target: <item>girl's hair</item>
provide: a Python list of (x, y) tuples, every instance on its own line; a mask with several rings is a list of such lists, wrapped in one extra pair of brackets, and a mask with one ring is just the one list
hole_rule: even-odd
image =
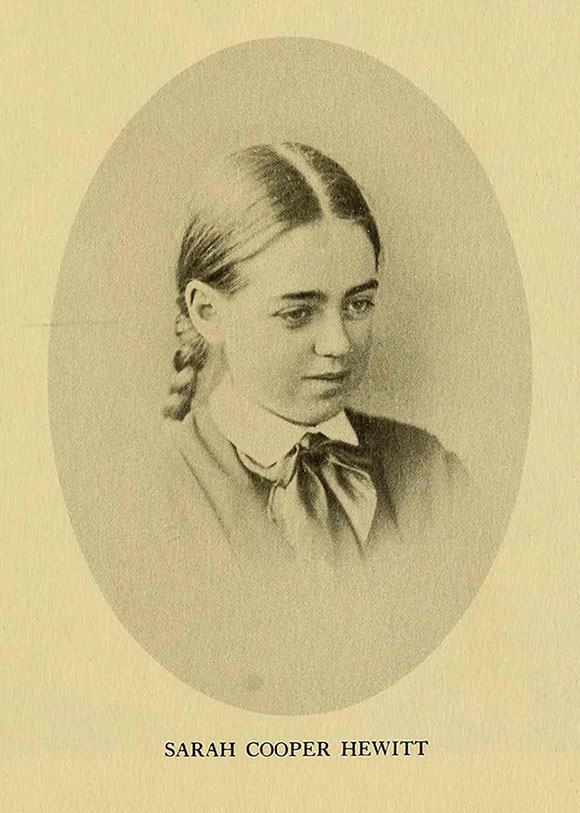
[(181, 419), (188, 411), (195, 389), (197, 374), (207, 360), (208, 348), (191, 323), (184, 294), (187, 284), (195, 278), (230, 296), (247, 283), (238, 265), (261, 252), (281, 235), (299, 226), (314, 223), (328, 216), (357, 223), (364, 229), (373, 247), (377, 264), (381, 253), (381, 244), (376, 222), (358, 185), (340, 165), (312, 147), (296, 143), (285, 143), (278, 145), (261, 144), (238, 151), (221, 160), (198, 186), (192, 205), (194, 213), (183, 237), (176, 271), (178, 315), (175, 330), (180, 346), (174, 357), (175, 374), (171, 388), (171, 394), (164, 408), (164, 415)]

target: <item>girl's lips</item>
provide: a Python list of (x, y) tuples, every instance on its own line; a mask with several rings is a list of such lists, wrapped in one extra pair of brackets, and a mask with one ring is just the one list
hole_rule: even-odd
[(348, 375), (348, 371), (343, 371), (336, 373), (326, 373), (315, 375), (305, 376), (306, 379), (311, 380), (338, 381), (343, 381)]

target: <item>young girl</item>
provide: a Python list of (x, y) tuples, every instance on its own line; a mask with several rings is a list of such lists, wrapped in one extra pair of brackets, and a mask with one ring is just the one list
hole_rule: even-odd
[[(177, 372), (165, 410), (170, 452), (164, 476), (185, 527), (244, 568), (260, 565), (276, 571), (286, 568), (326, 569), (335, 572), (366, 566), (380, 553), (403, 546), (422, 546), (453, 537), (465, 471), (455, 456), (447, 452), (434, 437), (417, 428), (348, 409), (349, 397), (364, 376), (372, 339), (373, 308), (380, 282), (381, 243), (377, 225), (359, 187), (343, 168), (319, 151), (299, 143), (253, 146), (225, 158), (198, 188), (194, 202), (194, 215), (184, 235), (177, 270), (179, 317), (175, 328), (181, 344), (174, 361)], [(212, 352), (222, 353), (227, 372), (206, 399), (195, 394), (198, 374)]]
[[(177, 268), (178, 300), (176, 371), (161, 433), (137, 442), (118, 485), (122, 515), (116, 523), (115, 545), (95, 549), (93, 564), (119, 617), (157, 660), (187, 683), (212, 696), (246, 708), (280, 714), (320, 712), (353, 703), (384, 688), (421, 661), (455, 624), (480, 584), (490, 560), (485, 547), (463, 521), (463, 466), (432, 436), (419, 428), (354, 411), (347, 404), (364, 374), (372, 340), (373, 308), (380, 284), (381, 246), (377, 225), (359, 188), (345, 170), (320, 152), (300, 144), (252, 146), (226, 158), (197, 186), (192, 219), (184, 235)], [(223, 376), (207, 376), (222, 365)]]

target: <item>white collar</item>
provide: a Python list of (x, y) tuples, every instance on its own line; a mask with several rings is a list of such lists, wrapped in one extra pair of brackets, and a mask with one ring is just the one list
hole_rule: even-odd
[(308, 432), (320, 432), (333, 440), (339, 440), (354, 445), (360, 444), (356, 434), (344, 411), (326, 421), (315, 426), (294, 424), (270, 412), (253, 402), (243, 393), (235, 389), (230, 376), (226, 374), (211, 394), (208, 400), (210, 416), (223, 434), (236, 447), (262, 466), (271, 466), (287, 454), (298, 441)]

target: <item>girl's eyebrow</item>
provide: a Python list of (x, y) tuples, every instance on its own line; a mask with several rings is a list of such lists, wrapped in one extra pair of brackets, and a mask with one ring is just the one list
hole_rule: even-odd
[(372, 279), (366, 282), (352, 288), (347, 291), (345, 295), (347, 297), (363, 292), (367, 290), (375, 290), (379, 287), (379, 283), (376, 278), (372, 278)]
[(324, 295), (321, 291), (312, 290), (308, 291), (302, 291), (292, 292), (280, 295), (278, 298), (283, 300), (304, 299), (323, 299)]
[[(279, 296), (278, 298), (283, 300), (306, 299), (313, 299), (320, 300), (325, 298), (325, 294), (321, 291), (317, 290), (308, 290), (304, 291), (290, 292)], [(368, 290), (375, 290), (379, 284), (377, 278), (372, 278), (366, 282), (356, 286), (347, 290), (344, 296), (349, 297)]]

